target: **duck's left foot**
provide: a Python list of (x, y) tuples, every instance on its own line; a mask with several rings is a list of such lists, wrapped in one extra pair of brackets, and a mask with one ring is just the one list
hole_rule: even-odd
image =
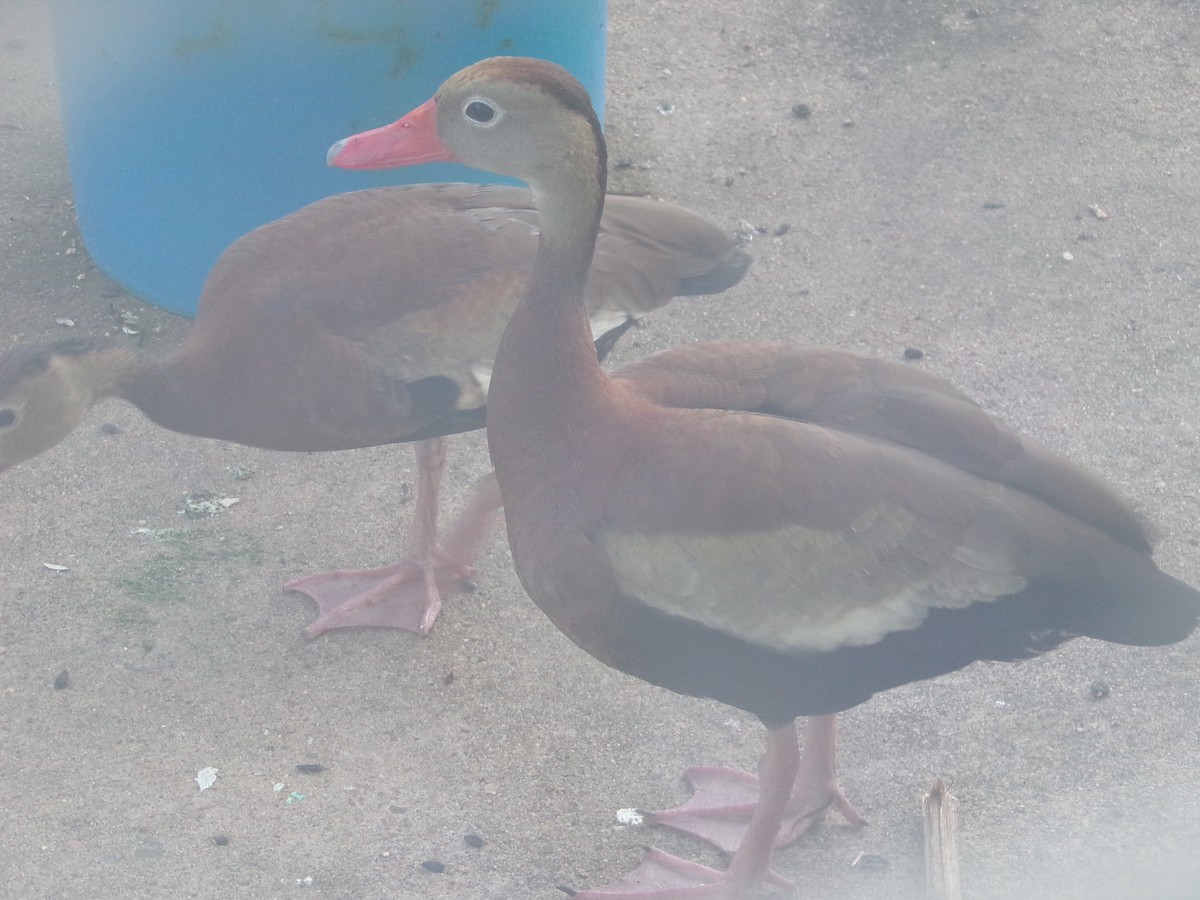
[[(701, 767), (687, 770), (684, 776), (694, 788), (693, 796), (678, 808), (648, 814), (647, 821), (692, 834), (730, 853), (739, 846), (760, 797), (760, 779), (748, 773), (728, 768)], [(794, 842), (822, 819), (829, 807), (835, 807), (854, 828), (866, 825), (866, 820), (848, 800), (838, 784), (836, 772), (836, 714), (810, 717), (807, 723), (804, 752), (774, 842), (777, 848)]]
[[(727, 852), (733, 852), (740, 845), (759, 798), (759, 778), (747, 772), (724, 767), (693, 767), (685, 771), (684, 776), (693, 789), (693, 794), (686, 802), (672, 809), (647, 813), (647, 823), (668, 827), (697, 837)], [(830, 806), (836, 807), (852, 826), (861, 827), (867, 822), (849, 802), (839, 787), (835, 784), (818, 787), (800, 785), (787, 806), (775, 843), (776, 848), (791, 844), (822, 820)]]
[(424, 566), (408, 561), (373, 569), (336, 571), (311, 575), (288, 583), (284, 588), (306, 594), (318, 604), (319, 617), (304, 630), (311, 639), (329, 630), (362, 627), (400, 628), (426, 636), (440, 613), (442, 594), (473, 589), (474, 568), (458, 564)]
[[(678, 900), (691, 897), (700, 900), (748, 900), (757, 895), (754, 888), (746, 885), (745, 880), (732, 877), (727, 873), (685, 860), (650, 847), (637, 868), (623, 877), (605, 886), (585, 891), (574, 891), (563, 887), (566, 893), (577, 900)], [(794, 884), (769, 870), (764, 877), (765, 882), (775, 888), (794, 893)]]

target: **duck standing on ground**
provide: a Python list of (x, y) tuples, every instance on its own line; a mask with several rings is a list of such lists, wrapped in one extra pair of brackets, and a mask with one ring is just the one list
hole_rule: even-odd
[[(130, 401), (159, 425), (181, 432), (275, 450), (328, 451), (416, 441), (418, 480), (412, 536), (403, 562), (382, 568), (311, 575), (286, 585), (315, 599), (322, 615), (306, 631), (311, 636), (338, 627), (387, 626), (428, 633), (440, 609), (439, 576), (446, 585), (470, 573), (466, 561), (499, 504), (494, 487), (482, 485), (442, 548), (436, 526), (447, 435), (482, 427), (492, 363), (505, 324), (524, 289), (537, 247), (538, 216), (525, 188), (433, 183), (351, 192), (319, 201), (241, 237), (216, 261), (203, 290), (195, 323), (181, 347), (158, 359), (111, 340), (80, 340), (13, 348), (0, 359), (0, 471), (53, 447), (73, 429), (94, 403), (114, 395)], [(613, 197), (603, 221), (587, 301), (596, 350), (604, 354), (637, 317), (681, 295), (716, 293), (740, 281), (750, 261), (725, 231), (681, 206), (624, 196)]]
[[(573, 642), (609, 666), (678, 692), (720, 700), (756, 714), (769, 730), (757, 798), (725, 873), (652, 851), (633, 873), (606, 887), (575, 895), (586, 898), (748, 898), (769, 880), (771, 850), (803, 829), (814, 799), (853, 812), (833, 780), (834, 715), (882, 690), (982, 661), (1032, 657), (1078, 635), (1134, 645), (1167, 644), (1190, 635), (1200, 615), (1200, 593), (1156, 568), (1143, 527), (1101, 481), (1003, 428), (967, 401), (945, 403), (927, 436), (903, 415), (855, 429), (719, 408), (680, 408), (655, 401), (653, 372), (639, 381), (606, 376), (592, 350), (584, 297), (605, 192), (605, 144), (586, 92), (566, 71), (545, 61), (494, 57), (452, 75), (431, 100), (395, 123), (336, 143), (328, 155), (333, 165), (373, 168), (449, 159), (524, 179), (532, 189), (542, 224), (533, 276), (505, 331), (495, 362), (487, 411), (488, 437), (517, 574), (534, 601)], [(809, 752), (802, 767), (794, 719), (809, 715)], [(693, 400), (711, 393), (699, 368)], [(703, 821), (714, 803), (680, 813)]]

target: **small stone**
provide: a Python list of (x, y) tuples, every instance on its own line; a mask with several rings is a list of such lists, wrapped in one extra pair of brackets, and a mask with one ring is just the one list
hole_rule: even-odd
[(925, 354), (920, 348), (909, 346), (904, 349), (903, 355), (905, 359), (912, 360), (918, 360), (923, 358)]
[(421, 868), (426, 871), (433, 873), (443, 873), (446, 867), (442, 862), (435, 860), (426, 860), (421, 863)]
[(227, 846), (230, 842), (230, 838), (226, 835), (223, 834), (213, 835), (211, 839), (215, 846)]
[(641, 825), (644, 821), (644, 817), (640, 809), (634, 808), (623, 808), (616, 811), (616, 819), (619, 826), (626, 826)]
[(485, 840), (481, 836), (472, 833), (464, 836), (464, 841), (468, 846), (476, 849), (480, 848), (485, 844)]
[(797, 103), (792, 105), (791, 110), (792, 116), (800, 120), (808, 119), (812, 113), (812, 109), (810, 105), (805, 103)]
[(885, 857), (872, 854), (860, 853), (851, 864), (852, 867), (872, 871), (881, 871), (885, 869), (889, 866), (889, 861)]
[(1103, 682), (1097, 681), (1091, 684), (1089, 689), (1092, 697), (1095, 699), (1103, 699), (1109, 696), (1110, 692), (1110, 686)]
[(222, 511), (239, 502), (239, 499), (226, 497), (214, 491), (203, 490), (189, 493), (183, 497), (180, 510), (180, 514), (193, 519), (203, 518), (217, 514)]
[(70, 677), (68, 669), (64, 669), (58, 673), (53, 682), (53, 688), (56, 690), (62, 690), (68, 687), (70, 683)]

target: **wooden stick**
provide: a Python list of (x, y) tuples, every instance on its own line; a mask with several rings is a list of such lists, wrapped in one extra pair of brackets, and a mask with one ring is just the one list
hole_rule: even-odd
[(925, 844), (927, 900), (962, 900), (958, 859), (956, 814), (957, 800), (947, 789), (943, 781), (939, 778), (922, 800)]

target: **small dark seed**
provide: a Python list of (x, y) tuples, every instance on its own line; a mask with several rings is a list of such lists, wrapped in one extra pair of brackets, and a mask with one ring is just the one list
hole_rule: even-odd
[(792, 227), (790, 223), (782, 223), (774, 228), (774, 236), (781, 236), (787, 233)]
[(992, 201), (987, 202), (983, 203), (983, 209), (991, 211), (1001, 209), (1004, 207), (1004, 204), (998, 202)]
[(313, 763), (297, 764), (296, 767), (296, 771), (305, 774), (314, 774), (322, 772), (326, 768), (321, 764)]
[(1110, 695), (1110, 688), (1106, 683), (1097, 681), (1092, 683), (1090, 686), (1090, 690), (1091, 696), (1095, 699), (1103, 699)]
[(70, 683), (70, 677), (68, 669), (63, 669), (55, 678), (53, 682), (53, 686), (55, 690), (62, 690), (68, 687)]
[(614, 168), (617, 170), (622, 170), (632, 168), (634, 165), (634, 160), (629, 157), (620, 157), (615, 161)]
[(421, 868), (432, 873), (443, 873), (445, 870), (445, 866), (442, 862), (435, 860), (427, 860), (421, 863)]
[(122, 433), (120, 427), (112, 423), (106, 423), (101, 426), (100, 431), (106, 435), (114, 435)]
[(924, 358), (925, 353), (919, 348), (913, 347), (906, 347), (903, 354), (905, 359), (915, 360)]
[(476, 834), (468, 834), (464, 836), (464, 840), (467, 845), (473, 848), (480, 848), (485, 844), (485, 840), (480, 836)]
[(443, 678), (443, 684), (447, 686), (451, 685), (454, 681), (456, 677), (454, 672), (450, 670)]
[(222, 834), (212, 836), (212, 842), (218, 846), (227, 846), (230, 842), (230, 838), (226, 835)]
[(791, 108), (791, 112), (794, 117), (801, 120), (809, 118), (812, 113), (812, 109), (810, 105), (805, 103), (795, 103)]

